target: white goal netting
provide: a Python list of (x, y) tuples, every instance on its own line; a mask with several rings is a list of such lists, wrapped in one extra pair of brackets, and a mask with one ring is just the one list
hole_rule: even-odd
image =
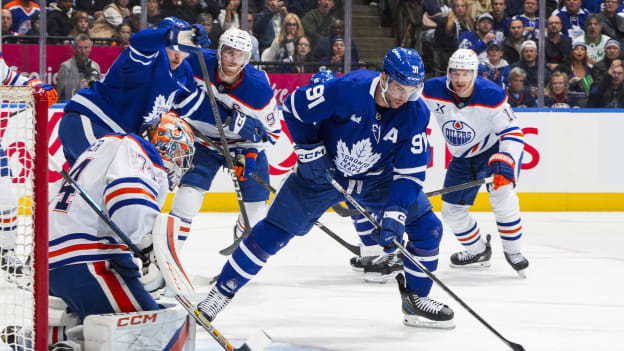
[[(0, 350), (35, 350), (35, 337), (37, 329), (35, 315), (39, 299), (38, 294), (37, 271), (36, 261), (42, 267), (39, 272), (47, 276), (47, 260), (37, 260), (35, 248), (39, 245), (45, 246), (47, 252), (47, 230), (45, 237), (39, 238), (36, 217), (36, 202), (47, 208), (47, 201), (37, 197), (37, 176), (47, 180), (47, 166), (44, 170), (37, 166), (37, 152), (41, 152), (37, 145), (40, 141), (37, 137), (37, 113), (42, 109), (38, 108), (32, 87), (0, 87), (0, 278)], [(44, 120), (47, 124), (47, 114)]]

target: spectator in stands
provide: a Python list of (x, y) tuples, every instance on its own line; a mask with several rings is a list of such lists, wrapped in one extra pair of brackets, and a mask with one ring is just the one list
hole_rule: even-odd
[(524, 2), (523, 0), (507, 0), (507, 14), (510, 18), (518, 15), (522, 14), (523, 10)]
[[(26, 36), (37, 36), (38, 38), (40, 31), (40, 13), (36, 13), (38, 14), (34, 14), (31, 18), (31, 27), (29, 31), (24, 35)], [(34, 44), (38, 43), (38, 39), (37, 39), (30, 42)]]
[(584, 36), (574, 39), (583, 40), (587, 47), (588, 62), (590, 66), (604, 58), (606, 44), (610, 37), (601, 33), (601, 26), (598, 20), (597, 14), (592, 13), (587, 16), (585, 21), (586, 33)]
[(121, 47), (122, 50), (128, 47), (129, 41), (130, 36), (133, 34), (132, 29), (129, 23), (121, 23), (116, 29), (114, 36), (112, 37), (111, 46)]
[(506, 38), (503, 43), (503, 57), (510, 63), (514, 63), (520, 60), (520, 50), (521, 46), (524, 41), (523, 33), (524, 29), (524, 25), (522, 21), (518, 19), (510, 21), (509, 34)]
[(443, 25), (438, 25), (434, 36), (439, 52), (440, 59), (436, 62), (439, 66), (435, 68), (439, 71), (446, 71), (448, 59), (452, 53), (456, 50), (459, 38), (463, 32), (471, 31), (474, 27), (473, 19), (469, 15), (469, 0), (456, 0), (453, 5), (452, 9)]
[[(311, 50), (310, 40), (305, 36), (301, 36), (303, 37), (298, 38), (295, 44), (296, 44), (295, 54), (291, 59), (290, 57), (283, 60), (284, 62), (303, 63), (310, 63), (314, 61)], [(311, 65), (282, 65), (279, 69), (279, 73), (311, 73), (316, 72), (315, 68)]]
[(568, 77), (565, 72), (557, 71), (552, 74), (552, 75), (550, 80), (546, 86), (544, 100), (544, 107), (551, 108), (585, 107), (585, 104), (579, 101), (577, 95), (573, 94), (569, 94)]
[(624, 108), (624, 67), (621, 62), (621, 60), (617, 60), (620, 62), (613, 62), (609, 68), (608, 73), (597, 87), (595, 94), (592, 94), (590, 105), (592, 107), (623, 108)]
[(466, 31), (461, 34), (458, 41), (458, 48), (462, 48), (471, 49), (477, 53), (480, 62), (483, 63), (487, 58), (487, 49), (490, 42), (496, 38), (496, 34), (492, 31), (493, 17), (488, 13), (484, 13), (477, 18), (476, 31), (474, 32)]
[(241, 0), (229, 0), (226, 7), (221, 10), (218, 16), (218, 20), (223, 30), (227, 30), (231, 27), (239, 29), (240, 27), (240, 20)]
[[(346, 46), (345, 45), (344, 37), (339, 35), (334, 37), (332, 41), (332, 50), (330, 57), (325, 57), (319, 61), (324, 64), (333, 64), (328, 68), (333, 70), (337, 73), (344, 73), (344, 59)], [(358, 62), (352, 59), (352, 64), (357, 64)]]
[(52, 36), (67, 37), (72, 29), (72, 17), (75, 11), (72, 7), (72, 0), (58, 0), (55, 5), (53, 2), (52, 10), (47, 14), (47, 31), (48, 35)]
[(508, 101), (511, 107), (536, 107), (536, 98), (525, 85), (526, 73), (521, 67), (515, 67), (509, 71), (509, 84), (506, 90)]
[(513, 17), (513, 19), (520, 19), (523, 23), (524, 27), (523, 34), (524, 38), (528, 40), (529, 39), (537, 41), (539, 29), (538, 4), (537, 0), (524, 0), (523, 9), (523, 13), (519, 15)]
[(622, 60), (621, 57), (621, 44), (617, 40), (611, 39), (607, 43), (605, 50), (605, 57), (600, 61), (593, 65), (591, 69), (591, 75), (594, 81), (595, 86), (598, 86), (603, 78), (608, 74), (607, 72), (609, 68), (614, 61), (619, 60), (621, 65)]
[(131, 33), (135, 33), (141, 30), (141, 6), (136, 5), (132, 7), (130, 15), (127, 19), (127, 24), (129, 24), (131, 29)]
[(76, 10), (86, 12), (91, 18), (95, 19), (99, 18), (102, 14), (103, 10), (105, 6), (111, 3), (111, 0), (75, 0), (75, 4)]
[(73, 27), (70, 32), (69, 36), (75, 38), (81, 33), (88, 34), (89, 26), (89, 18), (88, 14), (84, 11), (75, 11), (73, 18), (72, 16), (72, 21)]
[(11, 29), (12, 23), (12, 16), (11, 12), (7, 9), (2, 9), (1, 22), (2, 20), (2, 35), (3, 37), (7, 36), (11, 36), (15, 34)]
[(312, 43), (312, 47), (316, 46), (322, 37), (329, 36), (331, 31), (331, 25), (335, 17), (331, 14), (335, 4), (333, 0), (318, 0), (318, 7), (306, 13), (302, 19), (302, 22), (305, 33)]
[(571, 66), (569, 83), (570, 91), (583, 92), (588, 96), (592, 87), (593, 81), (591, 74), (591, 69), (589, 65), (589, 59), (587, 53), (587, 48), (585, 42), (581, 40), (574, 40), (572, 46), (572, 51), (570, 57)]
[(619, 0), (604, 0), (604, 10), (597, 15), (601, 28), (602, 33), (612, 38), (618, 40), (621, 44), (624, 40), (624, 15), (622, 14), (618, 15), (617, 12), (619, 4)]
[[(331, 42), (334, 37), (338, 35), (344, 35), (345, 28), (344, 25), (344, 20), (336, 17), (332, 23), (330, 36), (324, 37), (317, 44), (313, 49), (312, 55), (315, 61), (319, 61), (324, 57), (329, 57), (331, 49)], [(355, 41), (352, 38), (351, 43), (351, 56), (354, 61), (359, 61), (359, 55)]]
[(159, 0), (147, 0), (146, 4), (147, 16), (147, 28), (156, 28), (163, 18), (164, 18), (161, 13)]
[(287, 6), (288, 12), (290, 13), (294, 12), (301, 18), (308, 12), (315, 8), (318, 5), (316, 0), (289, 0)]
[(30, 1), (31, 0), (14, 0), (5, 4), (4, 8), (9, 10), (12, 15), (12, 23), (11, 30), (16, 33), (24, 35), (29, 30), (31, 25), (30, 21), (32, 16), (36, 13), (40, 13), (40, 8), (38, 4)]
[(511, 19), (507, 16), (506, 11), (506, 0), (492, 0), (492, 10), (490, 13), (493, 19), (493, 30), (497, 36), (496, 40), (503, 41), (505, 38), (505, 33), (507, 32)]
[(253, 35), (252, 30), (253, 27), (255, 14), (251, 11), (249, 11), (247, 17), (247, 32), (249, 33), (252, 44), (252, 50), (251, 54), (250, 61), (260, 61), (259, 46), (259, 42), (257, 38)]
[[(521, 46), (521, 59), (510, 66), (504, 71), (504, 76), (503, 80), (505, 85), (509, 83), (508, 76), (510, 70), (516, 67), (522, 68), (526, 74), (525, 85), (530, 88), (531, 92), (535, 95), (537, 94), (538, 80), (537, 49), (536, 43), (531, 40), (525, 40)], [(550, 80), (550, 72), (547, 68), (544, 73), (544, 85)]]
[(172, 16), (185, 21), (188, 23), (192, 23), (196, 18), (198, 14), (202, 12), (202, 8), (199, 3), (199, 0), (164, 0), (162, 14), (163, 12), (163, 17), (167, 17)]
[(80, 34), (75, 38), (74, 49), (74, 56), (61, 64), (58, 73), (58, 77), (56, 86), (60, 100), (69, 100), (79, 89), (88, 87), (89, 81), (100, 79), (100, 66), (89, 57), (92, 47), (92, 40), (85, 34)]
[(562, 34), (571, 39), (581, 36), (585, 34), (585, 19), (589, 13), (587, 9), (581, 8), (581, 0), (565, 0), (564, 2), (565, 6), (556, 10), (551, 14), (560, 17), (562, 24)]
[(503, 55), (502, 46), (500, 42), (496, 40), (489, 41), (487, 52), (487, 58), (483, 62), (479, 64), (479, 74), (483, 77), (489, 80), (494, 82), (503, 88), (503, 72), (509, 64), (506, 60), (502, 58)]
[(481, 15), (489, 12), (492, 11), (492, 4), (491, 0), (475, 0), (471, 2), (470, 9), (470, 14), (471, 18), (477, 18)]
[(279, 34), (273, 41), (270, 47), (264, 50), (261, 55), (261, 61), (282, 61), (287, 58), (292, 58), (295, 54), (295, 41), (305, 35), (303, 27), (299, 18), (295, 13), (288, 13), (284, 18)]
[(209, 47), (211, 49), (217, 49), (218, 47), (219, 38), (223, 31), (218, 21), (214, 20), (212, 14), (208, 12), (200, 13), (196, 21), (197, 24), (202, 24), (209, 36), (211, 43)]
[(102, 15), (98, 17), (89, 32), (89, 36), (92, 38), (111, 38), (115, 32), (115, 28), (125, 21), (130, 14), (130, 10), (127, 7), (130, 0), (115, 0), (104, 7)]
[(264, 9), (256, 14), (254, 19), (253, 34), (259, 39), (259, 50), (262, 51), (271, 45), (276, 35), (280, 32), (284, 17), (288, 13), (283, 1), (273, 0), (266, 0)]
[(557, 16), (550, 16), (547, 21), (547, 35), (545, 43), (545, 59), (547, 67), (551, 70), (554, 70), (556, 66), (561, 65), (569, 66), (569, 58), (571, 50), (571, 40), (564, 36), (562, 36), (560, 32), (562, 28), (561, 19)]

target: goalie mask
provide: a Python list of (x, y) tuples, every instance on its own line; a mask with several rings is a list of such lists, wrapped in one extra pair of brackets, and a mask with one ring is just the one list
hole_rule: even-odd
[(170, 190), (173, 190), (179, 183), (182, 177), (192, 166), (192, 160), (195, 149), (193, 143), (193, 133), (187, 123), (173, 114), (163, 113), (160, 118), (156, 118), (145, 124), (142, 129), (141, 136), (154, 145), (162, 157), (167, 173)]
[[(249, 63), (251, 56), (251, 52), (253, 47), (249, 33), (239, 29), (233, 28), (226, 31), (220, 36), (217, 54), (219, 67), (222, 73), (231, 76), (240, 73), (244, 66)], [(224, 58), (227, 64), (238, 66), (237, 71), (232, 72), (226, 68), (224, 71)]]
[[(450, 58), (447, 69), (447, 80), (446, 84), (448, 89), (453, 92), (458, 94), (470, 92), (476, 80), (478, 73), (479, 60), (475, 52), (470, 49), (457, 49)], [(471, 72), (456, 72), (455, 70), (473, 71)], [(461, 87), (461, 91), (456, 91), (457, 87)]]
[[(421, 58), (415, 50), (411, 49), (397, 47), (388, 52), (383, 61), (383, 70), (387, 76), (385, 82), (380, 80), (382, 97), (385, 103), (390, 105), (386, 97), (386, 93), (395, 98), (410, 101), (415, 101), (420, 98), (424, 85), (425, 73), (424, 66)], [(390, 85), (391, 81), (394, 81), (400, 85)]]

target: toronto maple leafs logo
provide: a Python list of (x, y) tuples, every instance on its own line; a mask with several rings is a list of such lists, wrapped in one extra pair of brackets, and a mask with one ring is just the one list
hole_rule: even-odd
[(351, 150), (343, 140), (339, 140), (337, 144), (336, 156), (334, 161), (339, 171), (340, 171), (347, 176), (351, 176), (364, 173), (366, 172), (378, 162), (381, 157), (380, 153), (374, 153), (370, 139), (366, 138), (355, 142)]
[(168, 97), (167, 99), (161, 94), (158, 95), (154, 101), (152, 111), (148, 115), (143, 117), (145, 122), (148, 122), (156, 118), (160, 117), (162, 113), (166, 113), (170, 111), (174, 104), (174, 100), (176, 92), (177, 91), (173, 91)]

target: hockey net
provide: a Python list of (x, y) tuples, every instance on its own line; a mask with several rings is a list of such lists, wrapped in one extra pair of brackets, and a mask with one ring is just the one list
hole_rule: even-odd
[(47, 350), (48, 269), (47, 204), (48, 172), (47, 159), (48, 155), (47, 102), (45, 92), (36, 92), (30, 87), (0, 86), (0, 278), (0, 350)]

